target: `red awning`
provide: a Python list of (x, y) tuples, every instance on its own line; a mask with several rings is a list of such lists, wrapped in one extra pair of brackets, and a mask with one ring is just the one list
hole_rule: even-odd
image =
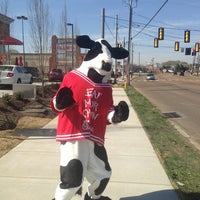
[(0, 45), (23, 45), (23, 43), (19, 40), (9, 36), (4, 36), (6, 37), (0, 37)]

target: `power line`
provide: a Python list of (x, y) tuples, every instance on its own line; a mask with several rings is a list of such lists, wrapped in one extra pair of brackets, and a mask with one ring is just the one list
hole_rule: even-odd
[(114, 34), (113, 33), (108, 25), (106, 21), (105, 22), (106, 26), (113, 38), (115, 38)]
[[(163, 21), (159, 21), (159, 22), (167, 25), (169, 25), (164, 27), (164, 28), (169, 30), (173, 30), (182, 31), (186, 29), (187, 28), (179, 28), (170, 24), (162, 22)], [(143, 25), (141, 26), (145, 25), (144, 26), (147, 24), (140, 22), (135, 22), (137, 21), (133, 22), (132, 26), (134, 27), (134, 25)], [(149, 25), (148, 23), (148, 27), (160, 28), (159, 27), (161, 26), (157, 25)], [(120, 18), (117, 19), (120, 21), (126, 22), (128, 23), (128, 20)], [(200, 29), (190, 29), (190, 31), (199, 32), (200, 32)], [(106, 18), (109, 18), (115, 20), (115, 18), (110, 16), (106, 16)], [(124, 25), (123, 27), (127, 28), (128, 28), (128, 24), (127, 26), (127, 27)], [(170, 26), (172, 27), (169, 27)]]
[[(154, 35), (152, 31), (149, 32), (151, 33), (144, 33), (144, 29), (148, 26), (149, 27), (155, 28), (159, 28), (161, 26), (155, 25), (150, 25), (150, 24), (156, 16), (166, 4), (169, 1), (167, 0), (166, 0), (159, 9), (148, 22), (148, 23), (145, 24), (141, 22), (136, 22), (132, 23), (132, 27), (137, 26), (137, 27), (141, 25), (144, 27), (134, 35), (131, 39), (135, 38), (136, 37), (141, 33), (150, 37), (154, 37)], [(183, 31), (186, 29), (182, 28), (179, 28), (172, 25), (162, 22), (159, 23), (163, 23), (167, 25), (166, 27), (163, 27), (167, 30)], [(124, 22), (122, 23), (127, 25), (123, 25), (124, 28), (128, 28), (128, 23), (129, 21), (125, 19), (118, 18), (119, 21)], [(173, 39), (182, 39), (182, 37), (168, 34), (167, 36)], [(109, 26), (107, 22), (106, 21), (106, 26), (108, 29), (113, 38), (115, 38), (114, 34)], [(105, 16), (106, 18), (115, 20), (115, 17), (107, 16)], [(199, 32), (200, 32), (200, 30), (196, 29), (190, 29), (190, 31)], [(169, 40), (167, 41), (172, 41), (170, 40)], [(144, 17), (143, 15), (142, 17)], [(145, 18), (147, 18), (146, 16)]]
[[(135, 43), (134, 46), (148, 47), (152, 48), (152, 45), (144, 44), (139, 44)], [(166, 48), (173, 49), (174, 47), (167, 45), (163, 45), (161, 46), (160, 44), (159, 48)]]
[[(162, 24), (163, 27), (163, 23), (164, 24), (169, 27), (169, 26), (175, 28), (176, 28), (176, 26), (162, 21), (158, 20), (154, 20), (154, 21)], [(135, 15), (148, 20), (149, 18), (149, 17), (139, 14), (135, 13), (137, 14)]]
[(149, 21), (137, 34), (132, 37), (133, 38), (134, 38), (140, 34), (151, 22), (161, 10), (166, 4), (168, 1), (169, 0), (166, 0), (163, 4), (159, 9), (153, 16)]
[[(186, 30), (186, 28), (182, 28), (172, 27), (162, 26), (166, 29), (171, 30), (175, 30), (179, 31), (182, 30), (180, 31)], [(146, 25), (144, 23), (138, 22), (134, 22), (133, 26), (136, 25)], [(158, 28), (161, 26), (157, 25), (148, 25), (148, 27)], [(199, 32), (200, 32), (200, 29), (191, 29), (189, 30), (196, 32), (194, 31)]]

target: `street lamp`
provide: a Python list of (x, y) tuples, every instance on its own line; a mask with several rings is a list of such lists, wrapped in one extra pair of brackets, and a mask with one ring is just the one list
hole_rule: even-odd
[(22, 20), (22, 34), (23, 48), (23, 55), (24, 67), (25, 65), (25, 51), (24, 38), (24, 25), (23, 21), (26, 20), (28, 20), (28, 18), (24, 16), (17, 16), (17, 19)]
[(74, 68), (74, 33), (73, 24), (71, 23), (67, 23), (67, 25), (72, 27), (72, 68)]

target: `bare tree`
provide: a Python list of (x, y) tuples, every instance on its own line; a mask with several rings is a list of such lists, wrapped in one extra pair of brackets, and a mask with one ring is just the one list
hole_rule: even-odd
[[(66, 58), (64, 66), (59, 66), (61, 69), (62, 67), (65, 72), (69, 71), (71, 66), (69, 65), (67, 61), (68, 57), (67, 55), (68, 51), (67, 48), (68, 42), (69, 40), (68, 35), (72, 35), (72, 31), (70, 27), (70, 29), (68, 29), (68, 25), (72, 24), (67, 22), (70, 22), (68, 21), (67, 12), (67, 5), (66, 0), (62, 0), (64, 1), (64, 5), (61, 13), (59, 25), (58, 29), (59, 31), (59, 35), (66, 40), (64, 40), (65, 42), (65, 47), (66, 55), (65, 53)], [(77, 25), (73, 24), (73, 36), (75, 32), (75, 36), (76, 34), (76, 26)], [(73, 56), (74, 51), (72, 54), (72, 58)], [(71, 43), (70, 41), (69, 44)], [(73, 38), (72, 39), (73, 41)], [(73, 64), (73, 61), (72, 62)]]
[(9, 14), (8, 13), (8, 0), (1, 0), (0, 3), (0, 12), (5, 15)]
[(59, 26), (58, 28), (60, 37), (61, 37), (65, 40), (63, 40), (64, 42), (64, 46), (63, 46), (65, 50), (65, 63), (63, 68), (63, 66), (61, 67), (63, 71), (64, 70), (66, 73), (67, 69), (67, 20), (68, 22), (67, 17), (67, 9), (66, 0), (64, 0), (64, 6), (61, 13), (60, 19)]
[(51, 43), (51, 39), (53, 27), (53, 23), (50, 19), (49, 8), (48, 4), (43, 0), (30, 0), (29, 3), (29, 20), (28, 20), (30, 24), (30, 34), (33, 46), (34, 49), (40, 53), (40, 60), (39, 58), (40, 67), (42, 74), (42, 86), (44, 86), (44, 68), (45, 64), (44, 62), (48, 59), (44, 59), (45, 54), (43, 53), (46, 53), (50, 51)]
[(65, 0), (64, 5), (64, 6), (61, 14), (60, 21), (58, 29), (59, 31), (59, 35), (62, 36), (66, 36), (67, 32), (67, 5)]

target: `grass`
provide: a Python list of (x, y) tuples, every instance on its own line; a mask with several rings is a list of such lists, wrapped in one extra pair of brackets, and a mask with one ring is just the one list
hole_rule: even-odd
[(188, 140), (178, 133), (178, 132), (165, 116), (161, 114), (161, 112), (142, 95), (131, 86), (128, 86), (126, 90), (128, 96), (149, 138), (157, 154), (161, 161), (172, 184), (176, 190), (181, 200), (200, 200), (200, 151), (195, 148), (190, 144)]

